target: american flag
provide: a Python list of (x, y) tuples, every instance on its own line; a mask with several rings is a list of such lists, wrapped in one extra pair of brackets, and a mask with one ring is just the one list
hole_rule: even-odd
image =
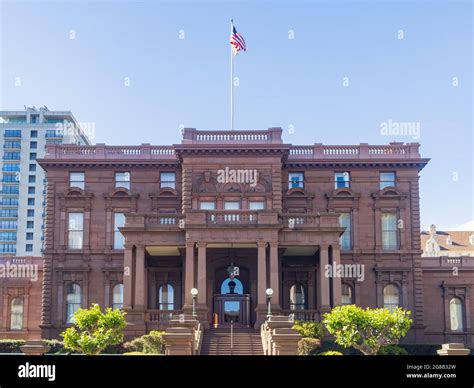
[(242, 51), (246, 51), (246, 44), (244, 39), (242, 35), (237, 32), (236, 28), (232, 25), (232, 33), (230, 39), (230, 43), (232, 47), (233, 55), (237, 55), (239, 51), (244, 50)]

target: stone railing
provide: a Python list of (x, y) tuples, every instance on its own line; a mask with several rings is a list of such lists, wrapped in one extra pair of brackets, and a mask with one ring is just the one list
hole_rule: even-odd
[(261, 337), (263, 349), (265, 355), (298, 355), (298, 343), (302, 336), (293, 328), (294, 320), (292, 316), (289, 316), (272, 316), (267, 318), (267, 321), (261, 325)]
[(292, 315), (294, 316), (294, 320), (300, 321), (319, 322), (319, 319), (320, 315), (318, 310), (314, 310), (306, 309), (304, 310), (281, 310), (281, 314), (289, 316)]
[(156, 228), (175, 229), (179, 229), (184, 227), (184, 217), (182, 214), (162, 213), (147, 214), (135, 213), (127, 213), (126, 216), (125, 228)]
[(165, 355), (198, 355), (200, 352), (203, 334), (203, 326), (196, 318), (188, 314), (182, 314), (169, 321), (169, 325), (163, 337), (165, 342)]
[(183, 131), (183, 144), (246, 144), (250, 143), (255, 144), (281, 144), (282, 142), (281, 136), (282, 132), (282, 128), (270, 128), (267, 130), (237, 130), (233, 131), (225, 130), (197, 130), (194, 128), (185, 128)]
[(145, 320), (148, 322), (168, 322), (182, 314), (182, 310), (147, 310), (145, 316)]
[(158, 160), (164, 159), (168, 160), (177, 160), (173, 146), (152, 146), (149, 144), (144, 144), (137, 146), (107, 146), (104, 144), (99, 144), (92, 146), (66, 145), (68, 144), (61, 145), (56, 144), (52, 145), (47, 145), (44, 160), (54, 159), (65, 160), (73, 159), (90, 160), (119, 160), (128, 159), (141, 160), (145, 159)]
[(301, 145), (294, 145), (290, 147), (289, 156), (289, 160), (310, 159), (415, 159), (420, 158), (419, 147), (419, 143), (408, 143), (392, 142), (387, 145), (370, 145), (366, 143), (362, 143), (359, 145), (325, 145), (317, 143), (311, 146)]
[(454, 267), (463, 268), (474, 268), (474, 257), (466, 256), (451, 257), (447, 256), (440, 256), (438, 257), (423, 257), (422, 264), (423, 268), (445, 268), (450, 270)]
[(251, 210), (191, 210), (186, 213), (185, 226), (234, 226), (257, 225), (277, 225), (278, 223), (277, 211), (265, 210), (261, 211)]
[(335, 227), (339, 227), (339, 214), (335, 213), (308, 213), (304, 214), (282, 213), (279, 218), (281, 223), (284, 228), (291, 229), (298, 229), (311, 227), (324, 228), (328, 227), (330, 228)]

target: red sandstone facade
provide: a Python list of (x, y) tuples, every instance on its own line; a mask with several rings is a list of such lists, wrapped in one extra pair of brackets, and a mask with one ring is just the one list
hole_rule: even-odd
[[(196, 308), (198, 317), (206, 328), (216, 321), (225, 326), (231, 317), (239, 325), (257, 327), (266, 317), (266, 289), (271, 287), (274, 292), (271, 302), (273, 313), (295, 313), (298, 319), (317, 320), (333, 306), (343, 303), (355, 303), (362, 306), (381, 307), (396, 304), (412, 311), (413, 327), (406, 342), (463, 342), (472, 346), (473, 264), (465, 259), (463, 275), (452, 282), (448, 264), (421, 257), (420, 240), (419, 173), (429, 160), (420, 157), (418, 144), (391, 143), (385, 146), (324, 146), (320, 144), (297, 146), (283, 143), (279, 127), (263, 131), (200, 131), (185, 128), (181, 144), (170, 146), (80, 146), (60, 145), (50, 146), (44, 159), (39, 162), (47, 173), (45, 244), (41, 326), (43, 337), (56, 337), (67, 325), (67, 313), (79, 305), (85, 307), (94, 302), (106, 307), (120, 302), (119, 291), (123, 284), (123, 307), (127, 313), (127, 334), (131, 336), (166, 327), (171, 316), (192, 310), (191, 288), (197, 288)], [(360, 281), (353, 277), (326, 277), (325, 265), (342, 263), (364, 265), (364, 280)], [(257, 170), (257, 184), (219, 181), (219, 170), (227, 168), (238, 170)], [(451, 331), (449, 315), (449, 295), (463, 294), (463, 330)], [(228, 292), (230, 265), (238, 267), (236, 293)], [(381, 186), (382, 172), (393, 173), (393, 183)], [(124, 250), (114, 247), (118, 232), (125, 237)], [(125, 225), (118, 227), (116, 214), (125, 214)], [(116, 182), (124, 177), (129, 172), (129, 184)], [(341, 227), (341, 214), (346, 214), (346, 224)], [(83, 182), (75, 183), (76, 176), (84, 176)]]

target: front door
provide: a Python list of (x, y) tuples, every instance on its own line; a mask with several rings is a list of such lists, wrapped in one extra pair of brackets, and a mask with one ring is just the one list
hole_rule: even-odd
[(230, 278), (225, 279), (221, 286), (221, 294), (214, 294), (214, 312), (213, 323), (217, 322), (220, 325), (226, 326), (232, 323), (237, 326), (248, 327), (250, 326), (250, 294), (243, 294), (243, 285), (238, 278)]

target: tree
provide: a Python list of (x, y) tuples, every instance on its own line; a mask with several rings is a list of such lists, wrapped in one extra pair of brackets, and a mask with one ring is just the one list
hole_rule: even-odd
[(123, 341), (123, 331), (126, 325), (125, 318), (125, 314), (122, 310), (107, 308), (103, 314), (98, 304), (93, 304), (91, 308), (87, 309), (80, 309), (76, 311), (72, 320), (73, 325), (65, 330), (61, 335), (64, 339), (64, 347), (69, 350), (78, 352), (89, 355), (94, 355), (98, 354), (108, 346), (118, 344)]
[(359, 350), (365, 355), (376, 355), (381, 346), (397, 344), (401, 338), (405, 336), (410, 328), (412, 321), (409, 317), (411, 312), (398, 307), (392, 313), (389, 309), (381, 308), (374, 309), (368, 308), (364, 309), (355, 305), (333, 307), (331, 312), (324, 315), (323, 322), (330, 334), (334, 335), (336, 343), (347, 348), (351, 346)]

